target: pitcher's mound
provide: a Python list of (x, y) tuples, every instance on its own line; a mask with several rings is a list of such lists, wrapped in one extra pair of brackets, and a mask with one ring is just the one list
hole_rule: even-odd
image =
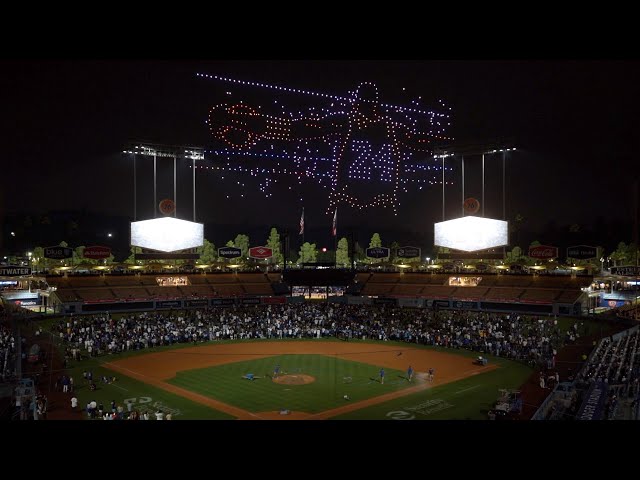
[(303, 374), (289, 374), (283, 375), (273, 378), (273, 381), (280, 384), (291, 385), (303, 385), (311, 383), (315, 381), (315, 377), (309, 375)]

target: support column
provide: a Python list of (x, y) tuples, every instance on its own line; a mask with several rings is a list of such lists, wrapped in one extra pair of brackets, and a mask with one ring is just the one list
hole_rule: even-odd
[(157, 216), (157, 209), (158, 211), (157, 202), (157, 157), (155, 153), (154, 154), (154, 190), (153, 188), (154, 194), (154, 201), (153, 206), (154, 218), (158, 217)]
[(445, 158), (443, 155), (442, 160), (442, 221), (446, 220), (445, 219)]
[(486, 216), (485, 215), (485, 156), (483, 152), (482, 157), (482, 208), (482, 217)]
[(133, 171), (134, 193), (134, 221), (137, 221), (137, 182), (136, 161), (136, 156), (134, 152), (133, 155)]
[(193, 162), (193, 221), (196, 222), (196, 161), (194, 157)]
[(465, 194), (465, 181), (464, 156), (461, 157), (462, 161), (462, 202), (461, 206), (462, 210), (462, 216), (466, 215), (465, 214), (464, 208)]

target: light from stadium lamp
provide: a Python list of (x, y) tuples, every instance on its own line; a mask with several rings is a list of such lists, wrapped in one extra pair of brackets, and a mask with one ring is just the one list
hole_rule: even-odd
[(203, 224), (170, 217), (134, 222), (131, 223), (131, 245), (158, 251), (163, 252), (173, 252), (202, 246), (204, 242), (203, 229)]
[(456, 219), (437, 223), (434, 226), (434, 245), (469, 252), (488, 249), (505, 245), (508, 243), (508, 222), (500, 220), (471, 216), (467, 216)]

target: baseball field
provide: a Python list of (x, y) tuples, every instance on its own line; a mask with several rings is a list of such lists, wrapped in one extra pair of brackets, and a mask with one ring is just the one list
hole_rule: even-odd
[[(517, 389), (533, 371), (521, 363), (490, 357), (486, 367), (474, 363), (478, 353), (403, 343), (317, 339), (309, 340), (213, 342), (196, 346), (184, 345), (157, 348), (152, 351), (133, 351), (76, 362), (70, 366), (80, 410), (93, 400), (109, 409), (111, 402), (152, 414), (159, 409), (172, 414), (173, 420), (212, 419), (236, 419), (249, 420), (272, 419), (374, 419), (378, 420), (486, 419), (501, 389)], [(97, 389), (91, 392), (82, 374), (91, 370)], [(414, 373), (411, 381), (407, 378), (410, 365)], [(76, 418), (86, 418), (86, 414), (78, 410)], [(431, 368), (434, 372), (432, 380), (428, 374)], [(384, 369), (384, 382), (380, 370)]]

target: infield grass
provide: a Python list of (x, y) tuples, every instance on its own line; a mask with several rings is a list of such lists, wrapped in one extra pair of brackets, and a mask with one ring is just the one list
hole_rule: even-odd
[[(291, 355), (274, 356), (212, 367), (179, 372), (169, 383), (253, 412), (276, 411), (282, 409), (311, 413), (316, 413), (343, 405), (348, 401), (357, 401), (414, 386), (405, 379), (404, 372), (385, 368), (385, 384), (379, 383), (379, 367), (364, 363), (356, 362), (323, 355)], [(290, 385), (275, 383), (269, 377), (278, 363), (281, 367), (281, 374), (303, 374), (313, 376), (315, 381), (305, 385)], [(253, 381), (241, 378), (249, 372), (259, 377)], [(344, 395), (348, 395), (349, 400), (343, 399)]]

